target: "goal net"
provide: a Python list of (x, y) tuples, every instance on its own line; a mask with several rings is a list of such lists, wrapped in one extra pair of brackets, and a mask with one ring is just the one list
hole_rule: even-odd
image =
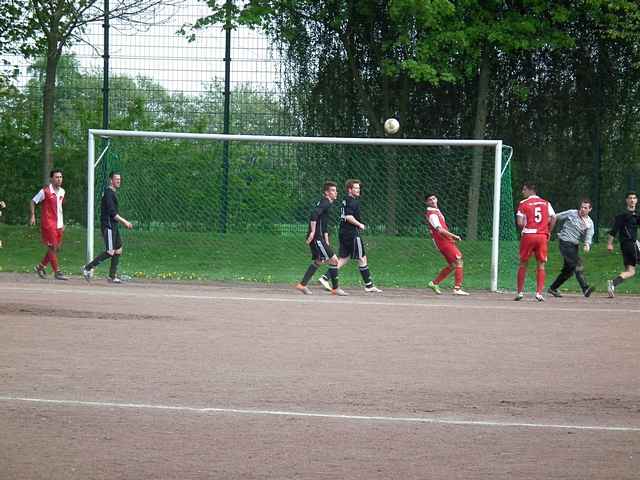
[[(322, 185), (327, 179), (338, 183), (339, 196), (333, 207), (332, 243), (338, 251), (337, 228), (340, 204), (346, 179), (359, 179), (362, 185), (361, 206), (367, 255), (374, 281), (382, 287), (424, 287), (446, 263), (432, 243), (424, 217), (424, 194), (435, 193), (450, 229), (464, 238), (460, 245), (465, 258), (465, 287), (483, 289), (513, 288), (517, 263), (517, 236), (515, 231), (510, 166), (511, 147), (504, 147), (500, 141), (467, 141), (284, 137), (89, 130), (87, 248), (88, 258), (104, 248), (99, 231), (100, 197), (108, 183), (108, 172), (117, 171), (122, 174), (122, 186), (118, 193), (120, 214), (135, 225), (131, 232), (121, 228), (124, 246), (120, 270), (133, 277), (149, 278), (296, 283), (311, 261), (305, 240), (309, 214), (322, 195)], [(341, 269), (340, 280), (345, 287), (359, 285), (358, 269), (348, 265)]]

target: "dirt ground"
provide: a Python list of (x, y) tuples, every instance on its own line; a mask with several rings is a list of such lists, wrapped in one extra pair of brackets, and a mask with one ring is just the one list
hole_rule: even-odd
[(77, 277), (68, 282), (45, 281), (31, 275), (0, 274), (0, 479), (640, 479), (640, 297), (567, 296), (537, 304), (530, 296), (516, 304), (510, 295), (479, 293), (463, 298), (417, 290), (390, 290), (374, 296), (352, 288), (350, 297), (332, 297), (313, 285), (314, 295), (304, 296), (287, 286), (134, 282), (117, 286), (96, 279), (90, 286)]

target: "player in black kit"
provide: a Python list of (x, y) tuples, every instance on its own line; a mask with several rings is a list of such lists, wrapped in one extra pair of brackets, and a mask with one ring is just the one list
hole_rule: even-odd
[(636, 192), (628, 192), (625, 198), (627, 207), (626, 211), (620, 214), (615, 217), (613, 226), (609, 233), (607, 247), (608, 251), (613, 252), (613, 242), (616, 235), (618, 235), (625, 271), (621, 272), (616, 278), (608, 281), (608, 293), (609, 297), (613, 298), (617, 286), (627, 279), (635, 276), (636, 265), (640, 260), (640, 245), (637, 239), (637, 229), (640, 224), (640, 220), (636, 211), (636, 207), (638, 199)]
[(329, 274), (331, 282), (331, 291), (333, 295), (344, 296), (349, 295), (339, 287), (338, 278), (338, 259), (329, 245), (328, 220), (328, 216), (331, 205), (337, 198), (337, 186), (335, 182), (327, 181), (323, 187), (323, 196), (317, 203), (310, 217), (306, 241), (310, 248), (313, 262), (310, 264), (301, 281), (296, 287), (300, 292), (307, 295), (312, 293), (307, 284), (320, 266), (325, 263), (329, 263)]
[(122, 282), (117, 275), (117, 269), (120, 257), (122, 253), (122, 243), (118, 229), (119, 222), (128, 229), (132, 229), (133, 225), (128, 221), (119, 215), (116, 191), (121, 186), (121, 175), (117, 172), (111, 172), (109, 176), (110, 180), (110, 186), (105, 189), (101, 201), (101, 229), (105, 244), (105, 251), (103, 252), (86, 265), (82, 267), (81, 272), (86, 281), (89, 282), (93, 275), (93, 269), (106, 259), (111, 257), (111, 262), (108, 280), (112, 283), (118, 284)]
[[(364, 243), (359, 232), (365, 229), (365, 225), (362, 223), (360, 211), (360, 202), (361, 184), (360, 180), (354, 179), (348, 179), (345, 186), (347, 193), (346, 198), (342, 200), (339, 232), (340, 246), (338, 265), (339, 269), (348, 262), (350, 258), (358, 261), (359, 268), (364, 284), (364, 291), (372, 293), (379, 293), (383, 291), (375, 286), (372, 280), (368, 266)], [(331, 290), (331, 286), (329, 282), (329, 271), (318, 280), (326, 290)]]

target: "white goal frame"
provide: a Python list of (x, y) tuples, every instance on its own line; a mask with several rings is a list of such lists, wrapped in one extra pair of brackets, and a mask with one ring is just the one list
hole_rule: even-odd
[(495, 293), (498, 289), (498, 270), (499, 246), (501, 179), (503, 174), (502, 161), (503, 140), (462, 140), (363, 138), (277, 136), (252, 135), (188, 133), (170, 132), (134, 131), (95, 129), (88, 129), (87, 187), (87, 236), (86, 240), (87, 262), (92, 261), (94, 246), (94, 226), (95, 196), (94, 185), (95, 167), (107, 150), (105, 149), (96, 161), (95, 156), (95, 143), (96, 137), (105, 138), (126, 137), (160, 138), (171, 139), (233, 141), (279, 143), (349, 144), (368, 145), (424, 146), (493, 147), (495, 151), (494, 158), (494, 189), (493, 200), (491, 262), (490, 275), (490, 290)]

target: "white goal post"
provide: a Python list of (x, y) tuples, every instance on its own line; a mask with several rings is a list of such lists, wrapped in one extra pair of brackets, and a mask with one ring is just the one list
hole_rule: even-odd
[(87, 262), (93, 258), (94, 245), (95, 185), (95, 168), (100, 161), (106, 150), (96, 159), (96, 137), (104, 139), (118, 137), (139, 137), (159, 139), (201, 140), (279, 143), (336, 144), (367, 145), (398, 146), (450, 146), (473, 147), (492, 147), (494, 151), (493, 199), (492, 222), (490, 282), (490, 291), (498, 291), (498, 270), (500, 227), (501, 179), (503, 172), (502, 156), (503, 144), (502, 140), (464, 140), (365, 138), (315, 137), (274, 136), (164, 132), (111, 130), (99, 129), (88, 129), (87, 190), (87, 230), (86, 247)]

